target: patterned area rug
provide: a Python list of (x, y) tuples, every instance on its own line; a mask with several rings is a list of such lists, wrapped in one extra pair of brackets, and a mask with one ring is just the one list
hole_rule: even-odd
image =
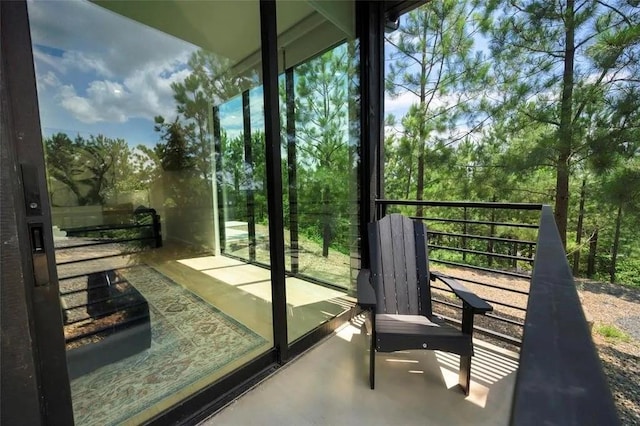
[(210, 305), (150, 267), (138, 266), (117, 271), (144, 295), (149, 305), (151, 318), (152, 340), (150, 348), (138, 354), (108, 365), (76, 379), (71, 382), (75, 423), (79, 425), (105, 425), (118, 424), (156, 404), (165, 398), (210, 374), (266, 342), (263, 338)]

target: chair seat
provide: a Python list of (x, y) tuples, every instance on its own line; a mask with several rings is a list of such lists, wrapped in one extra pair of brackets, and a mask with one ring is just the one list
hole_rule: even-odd
[(381, 352), (390, 352), (409, 349), (419, 349), (440, 350), (462, 355), (472, 355), (472, 339), (470, 335), (464, 334), (458, 329), (435, 317), (429, 318), (419, 315), (376, 314), (375, 318), (376, 340), (376, 349)]

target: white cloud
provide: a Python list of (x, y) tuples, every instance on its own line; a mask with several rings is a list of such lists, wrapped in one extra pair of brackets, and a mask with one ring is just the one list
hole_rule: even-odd
[(36, 67), (37, 71), (40, 64), (51, 67), (59, 73), (63, 73), (66, 72), (65, 65), (57, 58), (43, 52), (37, 48), (33, 49), (34, 60)]
[(142, 65), (152, 63), (157, 65), (180, 58), (185, 60), (196, 47), (176, 38), (109, 11), (89, 2), (73, 1), (36, 2), (32, 1), (28, 4), (33, 44), (59, 49), (64, 54), (62, 60), (65, 64), (78, 66), (82, 70), (94, 70), (101, 76), (111, 78), (130, 74)]
[[(143, 118), (152, 120), (155, 115), (162, 115), (169, 120), (175, 118), (176, 112), (171, 83), (184, 80), (189, 72), (186, 63), (195, 46), (115, 14), (88, 2), (28, 2), (39, 90), (56, 89), (56, 104), (82, 123), (124, 123), (133, 118)], [(42, 123), (50, 127), (73, 126), (73, 123)]]
[(38, 91), (43, 92), (50, 88), (57, 88), (61, 86), (61, 83), (56, 74), (51, 71), (44, 73), (36, 73)]
[(85, 123), (108, 122), (123, 123), (132, 118), (145, 118), (151, 120), (157, 115), (162, 115), (171, 121), (176, 115), (171, 83), (182, 80), (189, 74), (187, 69), (169, 72), (165, 70), (155, 70), (150, 67), (135, 72), (125, 79), (122, 83), (110, 80), (95, 80), (90, 82), (86, 89), (86, 95), (80, 95), (72, 85), (65, 85), (60, 88), (58, 95), (60, 105), (68, 111), (77, 119)]
[(63, 69), (76, 69), (82, 72), (88, 72), (93, 71), (100, 76), (107, 77), (114, 77), (114, 73), (110, 70), (108, 65), (104, 59), (96, 57), (94, 54), (76, 51), (65, 51), (62, 57), (61, 64), (63, 65)]
[(85, 123), (92, 123), (100, 121), (104, 121), (97, 113), (92, 103), (87, 100), (89, 99), (78, 96), (73, 86), (69, 85), (61, 86), (58, 96), (61, 98), (60, 104), (69, 111), (79, 120)]
[(399, 119), (407, 112), (411, 105), (419, 103), (419, 98), (410, 92), (405, 92), (396, 97), (385, 96), (384, 105), (385, 115), (392, 114), (398, 119)]
[[(189, 73), (186, 64), (189, 57), (197, 48), (190, 44), (120, 16), (88, 2), (37, 2), (30, 1), (28, 5), (38, 82), (38, 90), (43, 93), (50, 89), (55, 90), (56, 108), (66, 111), (75, 119), (85, 124), (98, 123), (125, 123), (134, 117), (152, 120), (155, 115), (162, 115), (169, 120), (175, 118), (176, 112), (171, 83), (182, 81)], [(42, 123), (46, 127), (58, 127), (75, 128), (77, 123)], [(45, 111), (44, 116), (54, 116)]]

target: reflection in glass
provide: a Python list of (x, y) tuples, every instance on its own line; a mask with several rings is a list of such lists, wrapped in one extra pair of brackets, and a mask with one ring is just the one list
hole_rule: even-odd
[[(255, 257), (265, 265), (269, 263), (264, 156), (263, 113), (258, 61), (238, 62), (260, 50), (258, 3), (232, 2), (149, 3), (148, 7), (115, 1), (102, 7), (84, 2), (35, 2), (28, 3), (31, 26), (61, 300), (75, 420), (77, 425), (140, 424), (273, 347), (270, 271), (246, 262), (252, 258), (236, 251), (237, 246), (247, 250), (248, 223), (255, 227), (253, 248), (264, 247)], [(217, 19), (223, 14), (226, 26), (209, 27), (218, 34), (203, 41), (194, 20), (202, 15)], [(250, 99), (252, 121), (248, 139), (242, 138), (242, 98)], [(230, 51), (223, 35), (243, 31), (242, 47)], [(237, 23), (252, 22), (251, 31)]]
[[(353, 285), (358, 266), (357, 261), (357, 167), (359, 143), (359, 85), (356, 59), (358, 55), (356, 44), (349, 30), (353, 11), (347, 3), (322, 11), (333, 18), (315, 21), (314, 26), (297, 30), (305, 32), (304, 41), (308, 55), (304, 56), (291, 44), (284, 42), (280, 49), (283, 53), (284, 69), (280, 79), (282, 154), (283, 169), (284, 220), (285, 224), (286, 266), (290, 275), (286, 280), (288, 339), (292, 342), (319, 325), (350, 308)], [(323, 46), (318, 40), (332, 40)], [(345, 25), (336, 27), (338, 21)]]

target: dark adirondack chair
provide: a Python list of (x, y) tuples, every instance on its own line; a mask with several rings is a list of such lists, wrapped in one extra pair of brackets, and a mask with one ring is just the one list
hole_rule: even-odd
[[(471, 359), (473, 353), (472, 336), (474, 315), (492, 311), (492, 307), (455, 280), (429, 271), (426, 226), (420, 221), (411, 219), (398, 214), (391, 214), (376, 222), (370, 223), (368, 228), (370, 259), (370, 270), (362, 269), (358, 277), (358, 301), (361, 306), (372, 311), (371, 319), (370, 384), (373, 390), (375, 383), (375, 352), (389, 352), (412, 349), (440, 350), (460, 355), (459, 384), (465, 394), (469, 393)], [(434, 316), (432, 312), (430, 281), (441, 280), (453, 290), (454, 294), (463, 301), (463, 316), (461, 330)]]

